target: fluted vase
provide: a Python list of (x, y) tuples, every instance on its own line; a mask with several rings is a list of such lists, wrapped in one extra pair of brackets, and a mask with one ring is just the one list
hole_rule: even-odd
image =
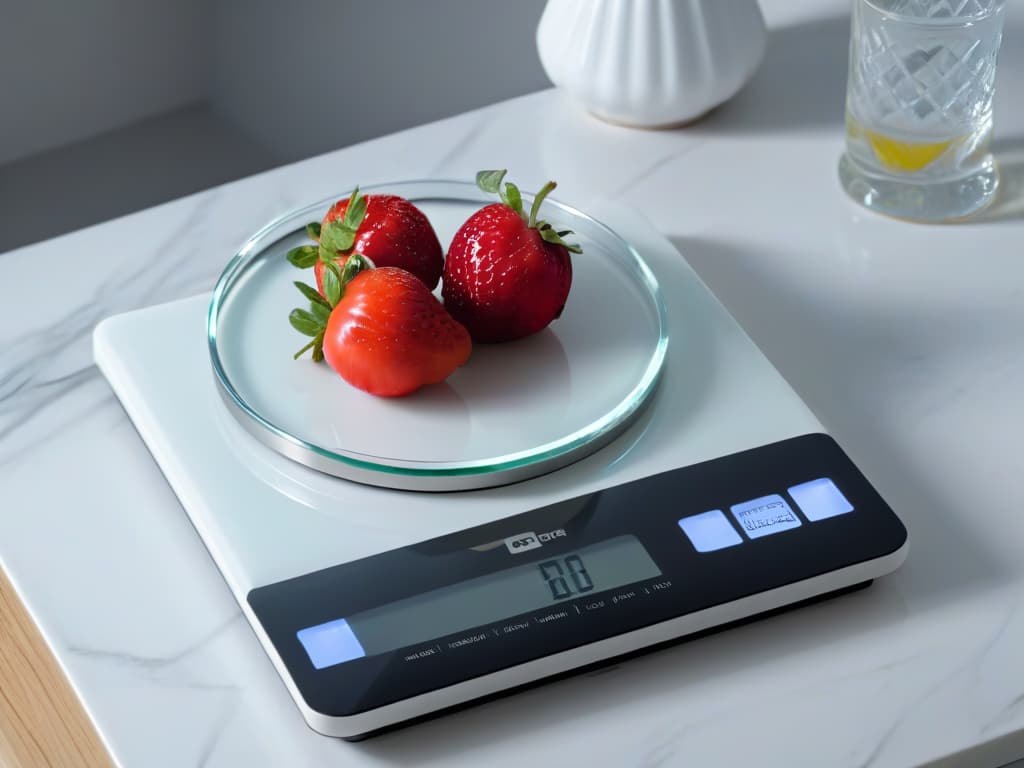
[(639, 127), (664, 127), (690, 122), (733, 96), (753, 76), (764, 54), (766, 36), (764, 20), (756, 0), (548, 0), (537, 30), (537, 43), (541, 62), (550, 79), (587, 110), (607, 121)]

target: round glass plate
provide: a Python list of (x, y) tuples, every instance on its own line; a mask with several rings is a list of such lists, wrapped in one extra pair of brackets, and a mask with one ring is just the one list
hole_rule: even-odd
[[(618, 435), (640, 412), (659, 379), (668, 344), (665, 309), (653, 274), (633, 248), (608, 228), (579, 211), (547, 198), (540, 213), (558, 229), (571, 229), (584, 254), (573, 256), (573, 285), (562, 316), (537, 335), (504, 344), (475, 344), (469, 361), (441, 384), (429, 386), (403, 398), (377, 398), (348, 385), (328, 365), (291, 357), (308, 340), (292, 329), (287, 319), (290, 309), (308, 304), (292, 284), (296, 279), (314, 284), (312, 270), (298, 270), (284, 259), (288, 249), (309, 242), (304, 226), (320, 220), (331, 204), (350, 193), (346, 192), (279, 218), (254, 235), (228, 264), (215, 287), (208, 315), (208, 344), (215, 376), (227, 406), (249, 433), (278, 452), (309, 467), (347, 479), (391, 488), (440, 491), (492, 487), (545, 473), (588, 455)], [(445, 250), (458, 227), (478, 208), (495, 200), (469, 183), (446, 181), (413, 181), (366, 187), (362, 192), (398, 194), (414, 202), (428, 216)]]

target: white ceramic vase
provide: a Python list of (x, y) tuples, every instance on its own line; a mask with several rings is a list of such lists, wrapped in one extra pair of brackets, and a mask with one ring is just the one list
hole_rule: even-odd
[(757, 0), (548, 0), (537, 30), (537, 43), (542, 65), (552, 81), (593, 114), (612, 122), (641, 127), (663, 127), (692, 121), (733, 96), (752, 77), (764, 54), (766, 35), (764, 21)]

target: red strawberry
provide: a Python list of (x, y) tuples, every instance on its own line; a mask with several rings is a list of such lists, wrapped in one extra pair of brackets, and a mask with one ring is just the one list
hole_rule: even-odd
[(391, 266), (405, 269), (418, 277), (432, 290), (437, 286), (443, 266), (443, 252), (435, 232), (425, 215), (409, 201), (396, 195), (373, 194), (361, 197), (357, 188), (348, 199), (339, 200), (329, 210), (320, 224), (312, 223), (306, 230), (318, 242), (319, 246), (301, 246), (288, 252), (288, 258), (294, 265), (304, 268), (314, 265), (317, 287), (323, 295), (323, 276), (325, 263), (332, 260), (343, 266), (350, 253), (360, 253), (378, 267)]
[(296, 357), (312, 347), (314, 360), (325, 359), (338, 374), (350, 384), (371, 394), (390, 397), (406, 395), (425, 385), (442, 382), (457, 368), (466, 362), (471, 352), (471, 339), (466, 329), (452, 318), (423, 282), (404, 269), (392, 267), (364, 269), (365, 261), (357, 256), (349, 259), (342, 273), (332, 264), (324, 269), (325, 299), (310, 286), (295, 283), (311, 302), (311, 311), (293, 310), (289, 318), (294, 328), (314, 339)]
[(478, 172), (477, 183), (483, 191), (498, 192), (503, 202), (489, 205), (474, 213), (455, 234), (445, 260), (442, 292), (445, 308), (466, 327), (474, 340), (480, 342), (499, 342), (517, 339), (540, 331), (561, 314), (571, 286), (572, 266), (569, 252), (581, 253), (580, 246), (565, 243), (561, 238), (572, 233), (567, 230), (557, 231), (547, 222), (536, 220), (542, 200), (557, 186), (551, 181), (536, 195), (528, 219), (524, 213), (520, 192), (511, 182), (501, 186), (506, 170)]

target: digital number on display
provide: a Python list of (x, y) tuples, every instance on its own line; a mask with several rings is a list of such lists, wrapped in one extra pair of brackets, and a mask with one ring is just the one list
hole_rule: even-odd
[(539, 571), (551, 592), (552, 599), (561, 600), (592, 591), (594, 585), (588, 574), (581, 557), (577, 555), (569, 555), (562, 559), (553, 559), (538, 564)]

